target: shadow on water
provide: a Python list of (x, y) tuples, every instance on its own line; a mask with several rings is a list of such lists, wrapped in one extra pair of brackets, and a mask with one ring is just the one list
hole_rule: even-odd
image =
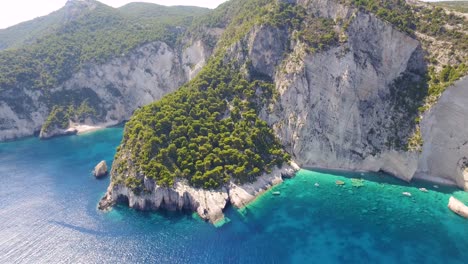
[(49, 223), (57, 225), (70, 229), (77, 231), (81, 233), (97, 236), (115, 236), (115, 234), (111, 234), (104, 232), (94, 230), (87, 228), (74, 225), (59, 221), (56, 221), (52, 220), (54, 221), (49, 221)]
[[(100, 181), (105, 181), (109, 180), (110, 176), (110, 172), (108, 172), (103, 176), (96, 177), (94, 174), (94, 170), (93, 170), (89, 172), (89, 176), (90, 174), (95, 180)], [(110, 163), (109, 168), (113, 167), (112, 166), (112, 163)]]
[[(185, 220), (194, 218), (193, 212), (188, 210), (174, 211), (163, 209), (154, 210), (150, 211), (143, 211), (128, 207), (128, 203), (121, 203), (113, 206), (112, 210), (124, 216), (124, 219), (131, 220), (136, 218), (137, 222), (140, 221), (143, 223), (148, 223), (148, 221), (154, 222), (156, 224), (160, 223), (161, 221), (168, 222), (172, 224), (180, 222)], [(204, 221), (201, 218), (200, 221)]]
[(429, 190), (435, 191), (446, 194), (450, 194), (456, 191), (462, 190), (454, 186), (441, 185), (427, 181), (419, 179), (414, 180), (410, 182), (407, 182), (398, 178), (387, 173), (381, 172), (373, 172), (338, 170), (331, 169), (311, 168), (303, 168), (304, 170), (313, 171), (325, 174), (336, 175), (351, 179), (354, 178), (362, 179), (373, 182), (377, 183), (394, 185), (408, 187), (416, 187), (421, 188), (423, 187)]

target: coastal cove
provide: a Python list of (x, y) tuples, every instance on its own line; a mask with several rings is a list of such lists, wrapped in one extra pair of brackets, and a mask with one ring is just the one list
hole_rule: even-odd
[[(311, 259), (321, 259), (322, 263), (339, 262), (422, 263), (465, 263), (468, 258), (468, 230), (467, 221), (451, 212), (446, 205), (451, 195), (468, 205), (468, 194), (456, 188), (443, 186), (435, 188), (434, 184), (418, 181), (407, 183), (384, 174), (300, 170), (295, 177), (267, 191), (243, 209), (228, 208), (225, 214), (230, 221), (218, 229), (189, 213), (155, 212), (139, 212), (121, 205), (106, 213), (97, 210), (96, 206), (109, 184), (109, 177), (97, 181), (91, 172), (97, 162), (104, 160), (111, 166), (115, 150), (122, 138), (122, 127), (113, 127), (77, 136), (60, 137), (42, 141), (34, 137), (0, 144), (0, 183), (0, 263), (72, 262), (135, 263), (232, 263), (304, 263)], [(361, 187), (353, 187), (353, 178), (363, 179)], [(345, 182), (343, 186), (336, 186), (336, 180)], [(407, 198), (401, 192), (409, 192), (413, 195)], [(427, 188), (428, 192), (420, 192), (421, 187)]]

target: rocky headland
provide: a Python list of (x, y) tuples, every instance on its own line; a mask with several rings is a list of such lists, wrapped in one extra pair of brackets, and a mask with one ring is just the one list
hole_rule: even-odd
[(121, 203), (128, 204), (129, 207), (145, 211), (163, 209), (173, 211), (183, 211), (183, 210), (196, 212), (201, 218), (211, 223), (215, 223), (224, 219), (223, 210), (230, 204), (238, 208), (242, 208), (252, 201), (259, 195), (276, 185), (281, 183), (283, 179), (293, 177), (295, 173), (300, 168), (293, 162), (289, 165), (284, 165), (280, 168), (274, 168), (272, 172), (268, 174), (264, 174), (258, 177), (255, 182), (240, 185), (232, 182), (216, 190), (208, 190), (200, 188), (195, 188), (191, 186), (185, 181), (177, 181), (173, 187), (159, 187), (152, 179), (144, 178), (144, 191), (138, 192), (122, 184), (111, 183), (106, 194), (99, 203), (98, 208), (101, 210), (107, 210), (117, 203)]

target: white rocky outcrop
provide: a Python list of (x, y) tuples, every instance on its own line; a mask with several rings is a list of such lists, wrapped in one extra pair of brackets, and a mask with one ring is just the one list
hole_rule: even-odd
[(41, 129), (39, 136), (39, 138), (44, 139), (48, 139), (54, 137), (65, 135), (74, 135), (78, 133), (78, 130), (72, 127), (66, 129), (54, 128), (46, 131), (43, 129)]
[(102, 210), (108, 209), (113, 205), (117, 203), (128, 203), (129, 207), (141, 210), (154, 210), (163, 209), (175, 211), (186, 210), (197, 212), (200, 217), (212, 223), (215, 223), (224, 219), (223, 209), (230, 203), (239, 208), (245, 206), (261, 193), (282, 181), (282, 177), (292, 177), (298, 168), (293, 162), (292, 165), (283, 165), (282, 169), (274, 168), (271, 173), (260, 176), (255, 182), (242, 185), (239, 185), (232, 182), (218, 190), (208, 190), (192, 187), (185, 181), (177, 181), (172, 188), (162, 187), (155, 184), (153, 180), (144, 177), (144, 191), (136, 193), (123, 184), (117, 184), (111, 183), (106, 194), (100, 202), (98, 208)]
[[(90, 125), (86, 124), (71, 122), (69, 122), (69, 124), (68, 128), (64, 129), (58, 128), (56, 127), (50, 128), (46, 131), (42, 127), (38, 137), (41, 139), (47, 139), (59, 136), (69, 135), (73, 135), (77, 134), (79, 135), (95, 131), (102, 129), (106, 127), (109, 127), (117, 125), (118, 123), (114, 121), (113, 123), (112, 121), (107, 123), (102, 123), (98, 125), (93, 125), (95, 124)], [(88, 121), (87, 123), (93, 123)]]
[(467, 206), (452, 196), (449, 199), (448, 208), (451, 210), (455, 213), (463, 217), (468, 218), (468, 206)]
[(100, 178), (107, 175), (108, 171), (108, 167), (107, 166), (106, 161), (102, 160), (102, 161), (98, 163), (95, 167), (93, 171), (93, 173), (96, 178)]
[(281, 168), (274, 168), (271, 173), (263, 175), (257, 178), (255, 182), (241, 185), (236, 184), (233, 182), (230, 183), (229, 188), (229, 199), (232, 205), (238, 208), (244, 207), (258, 196), (272, 187), (283, 182), (283, 178), (293, 177), (296, 171), (300, 169), (298, 165), (294, 162), (291, 162), (291, 164), (287, 166), (286, 165)]

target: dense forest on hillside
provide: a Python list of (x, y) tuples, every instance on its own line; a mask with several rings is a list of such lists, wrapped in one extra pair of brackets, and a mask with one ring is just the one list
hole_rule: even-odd
[(95, 2), (96, 7), (91, 9), (83, 7), (79, 10), (80, 14), (76, 19), (57, 28), (50, 34), (46, 34), (36, 40), (32, 44), (6, 50), (0, 52), (0, 91), (22, 87), (33, 89), (47, 89), (55, 86), (70, 78), (72, 74), (88, 63), (103, 63), (113, 57), (124, 56), (131, 50), (145, 43), (157, 40), (163, 41), (170, 45), (174, 46), (179, 36), (195, 17), (206, 13), (207, 9), (191, 7), (172, 8), (154, 5), (140, 4), (130, 4), (119, 9), (115, 9), (99, 3)]
[[(232, 179), (242, 182), (250, 181), (273, 166), (280, 166), (291, 158), (284, 151), (265, 121), (259, 119), (257, 112), (260, 105), (274, 97), (274, 87), (272, 83), (261, 81), (247, 81), (231, 64), (227, 64), (220, 59), (213, 59), (193, 81), (157, 102), (138, 110), (126, 125), (123, 141), (116, 156), (117, 175), (125, 175), (131, 170), (141, 171), (145, 176), (155, 180), (162, 186), (171, 186), (176, 178), (187, 178), (193, 186), (208, 188), (217, 188)], [(141, 181), (133, 176), (124, 180), (127, 185), (135, 189), (140, 186)], [(129, 167), (128, 159), (132, 161), (134, 168)]]

